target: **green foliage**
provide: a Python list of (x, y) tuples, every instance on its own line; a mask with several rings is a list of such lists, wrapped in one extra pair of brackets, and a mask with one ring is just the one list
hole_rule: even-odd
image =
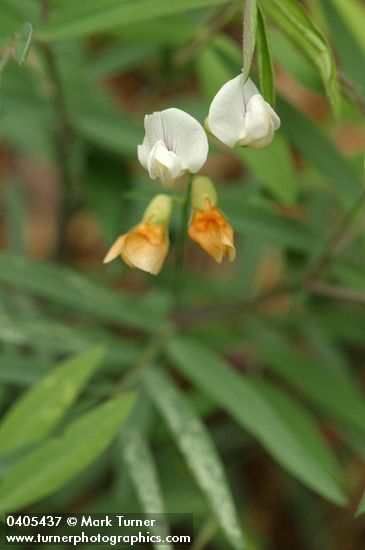
[[(147, 514), (161, 514), (166, 513), (166, 508), (163, 496), (156, 464), (147, 439), (146, 428), (151, 417), (151, 407), (144, 393), (137, 402), (133, 411), (121, 431), (119, 439), (119, 448), (133, 485), (143, 510)], [(161, 550), (165, 547), (169, 550), (173, 547), (168, 544), (160, 545), (155, 543), (154, 547)], [(161, 535), (161, 527), (159, 527), (159, 532)], [(164, 537), (168, 534), (164, 532)]]
[(67, 39), (81, 36), (94, 32), (99, 32), (115, 28), (119, 25), (127, 26), (132, 23), (148, 20), (167, 15), (184, 12), (190, 9), (196, 9), (208, 6), (224, 4), (227, 0), (189, 0), (174, 2), (167, 0), (156, 0), (152, 3), (148, 0), (126, 0), (121, 3), (119, 0), (106, 0), (102, 4), (94, 0), (88, 0), (84, 5), (67, 4), (60, 11), (55, 18), (40, 29), (37, 36), (43, 40)]
[(130, 297), (121, 293), (116, 293), (108, 289), (102, 284), (69, 269), (60, 269), (59, 266), (32, 261), (5, 253), (0, 256), (0, 282), (8, 284), (19, 290), (29, 292), (39, 297), (49, 299), (56, 303), (66, 306), (72, 310), (85, 313), (96, 319), (122, 323), (126, 322), (131, 326), (144, 329), (152, 329), (166, 310), (167, 303), (163, 296), (153, 296), (137, 303)]
[(63, 435), (45, 442), (23, 459), (19, 460), (10, 471), (0, 487), (0, 509), (2, 513), (18, 510), (52, 493), (68, 482), (103, 452), (115, 436), (121, 423), (128, 414), (134, 401), (134, 394), (128, 394), (120, 398), (108, 402), (97, 407), (80, 417), (69, 425)]
[(338, 113), (340, 108), (340, 98), (335, 61), (332, 51), (326, 39), (320, 30), (306, 12), (298, 0), (261, 0), (261, 4), (264, 11), (274, 22), (288, 37), (308, 58), (311, 62), (317, 66), (321, 74), (327, 94), (330, 100), (335, 113)]
[(30, 47), (33, 31), (33, 26), (29, 22), (24, 24), (20, 30), (19, 35), (16, 40), (14, 47), (14, 57), (18, 64), (22, 65), (26, 59)]
[[(333, 470), (334, 460), (323, 444), (312, 422), (298, 406), (286, 398), (280, 399), (280, 394), (267, 390), (262, 394), (259, 386), (246, 378), (240, 377), (228, 368), (224, 361), (206, 348), (193, 341), (179, 339), (169, 344), (169, 352), (174, 362), (186, 375), (231, 415), (238, 423), (255, 436), (276, 459), (290, 472), (319, 493), (338, 505), (344, 505), (346, 500), (338, 480), (340, 473), (338, 467)], [(295, 411), (289, 417), (286, 415), (287, 409)], [(307, 435), (304, 444), (304, 434)], [(304, 433), (301, 430), (304, 425)]]
[(338, 53), (342, 68), (345, 69), (346, 73), (357, 88), (360, 96), (365, 100), (365, 79), (363, 67), (364, 48), (361, 47), (353, 33), (339, 13), (337, 5), (331, 0), (321, 0), (328, 21), (330, 32), (336, 38), (338, 49)]
[(257, 33), (257, 59), (260, 83), (260, 89), (263, 96), (268, 103), (273, 106), (275, 105), (275, 88), (273, 64), (266, 26), (265, 18), (261, 9), (258, 10)]
[(365, 495), (363, 495), (360, 502), (358, 506), (358, 508), (356, 512), (356, 517), (357, 517), (361, 515), (365, 512)]
[(188, 465), (202, 490), (206, 495), (214, 513), (232, 548), (239, 549), (246, 548), (240, 531), (238, 520), (226, 481), (223, 468), (208, 434), (204, 426), (190, 405), (188, 401), (172, 383), (166, 375), (156, 369), (145, 374), (146, 388), (155, 405), (159, 410), (185, 458)]
[(256, 43), (258, 9), (256, 0), (245, 0), (243, 31), (243, 75), (245, 82), (249, 76)]
[[(360, 0), (82, 0), (2, 0), (0, 22), (0, 164), (3, 212), (0, 235), (0, 309), (0, 512), (53, 512), (168, 513), (177, 511), (194, 514), (194, 549), (215, 548), (249, 549), (284, 548), (281, 533), (286, 528), (288, 548), (329, 548), (342, 535), (347, 505), (359, 516), (365, 512), (365, 496), (360, 499), (365, 437), (363, 375), (365, 316), (363, 149), (365, 10)], [(180, 107), (204, 123), (212, 100), (222, 85), (242, 72), (253, 80), (280, 117), (282, 125), (267, 149), (238, 148), (231, 151), (209, 135), (210, 156), (203, 173), (215, 181), (221, 210), (235, 231), (236, 262), (218, 267), (190, 240), (183, 267), (176, 260), (176, 243), (186, 237), (180, 227), (183, 181), (167, 192), (174, 198), (174, 211), (169, 230), (170, 252), (158, 278), (127, 267), (119, 259), (106, 267), (101, 262), (113, 240), (137, 224), (149, 200), (162, 191), (158, 180), (152, 181), (137, 161), (137, 146), (143, 141), (143, 116), (168, 107)], [(347, 546), (361, 547), (358, 528), (346, 523)], [(182, 529), (172, 520), (169, 529), (172, 534)], [(192, 214), (186, 202), (185, 219)]]
[(253, 339), (259, 341), (265, 340), (265, 346), (262, 350), (263, 357), (269, 367), (292, 383), (326, 413), (333, 415), (347, 426), (359, 432), (364, 436), (365, 432), (364, 416), (365, 412), (365, 402), (355, 383), (349, 380), (345, 383), (345, 378), (333, 375), (329, 378), (326, 370), (303, 357), (297, 350), (278, 335), (256, 322), (252, 322), (251, 330)]
[[(318, 127), (291, 105), (281, 99), (278, 109), (284, 121), (285, 131), (296, 146), (311, 163), (318, 168), (337, 190), (344, 195), (354, 196), (354, 193), (359, 192), (360, 184), (360, 180), (349, 163), (340, 153), (333, 144)], [(299, 126), (301, 128), (301, 132), (296, 131)]]
[(0, 447), (2, 452), (7, 452), (16, 448), (29, 445), (40, 440), (49, 434), (54, 428), (74, 402), (99, 364), (102, 358), (102, 349), (96, 348), (75, 357), (67, 360), (53, 370), (40, 382), (23, 395), (5, 417), (0, 425)]

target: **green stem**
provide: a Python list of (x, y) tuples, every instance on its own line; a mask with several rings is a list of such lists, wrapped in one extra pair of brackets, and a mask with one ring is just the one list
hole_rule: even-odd
[(7, 63), (10, 59), (12, 54), (12, 45), (8, 45), (5, 50), (0, 60), (0, 76), (3, 71)]
[[(55, 150), (62, 188), (62, 204), (60, 210), (58, 225), (58, 258), (64, 257), (64, 235), (67, 224), (73, 210), (75, 188), (73, 171), (71, 167), (71, 151), (74, 140), (73, 130), (69, 118), (62, 80), (54, 53), (49, 44), (45, 43), (40, 43), (40, 47), (43, 53), (48, 76), (52, 84), (52, 97), (53, 105), (57, 120), (57, 124), (54, 133)], [(43, 21), (47, 21), (49, 16), (49, 4), (48, 0), (41, 1)]]
[(114, 388), (113, 394), (118, 394), (132, 387), (136, 384), (147, 368), (155, 362), (161, 353), (168, 337), (171, 332), (171, 325), (165, 321), (153, 336), (152, 336), (145, 349), (142, 353), (134, 368), (130, 369), (120, 382)]
[(347, 238), (354, 220), (365, 205), (365, 186), (348, 211), (346, 215), (339, 224), (331, 238), (329, 239), (324, 248), (311, 267), (305, 279), (304, 283), (309, 285), (323, 277), (323, 276), (329, 268), (335, 255), (342, 244)]
[(178, 305), (181, 300), (181, 296), (183, 288), (184, 272), (184, 267), (185, 251), (188, 232), (188, 227), (190, 208), (191, 191), (192, 187), (193, 176), (189, 174), (189, 177), (184, 198), (182, 204), (182, 211), (180, 228), (176, 245), (175, 267), (174, 288), (175, 301)]

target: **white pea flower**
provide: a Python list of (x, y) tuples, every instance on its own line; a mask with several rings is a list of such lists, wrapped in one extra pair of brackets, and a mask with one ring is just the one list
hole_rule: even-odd
[(247, 146), (259, 149), (267, 146), (272, 142), (274, 133), (280, 126), (280, 120), (275, 112), (262, 96), (250, 78), (245, 83), (242, 73), (223, 85), (214, 98), (210, 106), (207, 122), (210, 132), (231, 149), (237, 146)]
[(142, 166), (147, 169), (152, 179), (159, 178), (163, 186), (171, 187), (177, 179), (187, 172), (197, 173), (205, 163), (208, 153), (208, 142), (206, 134), (200, 123), (186, 112), (176, 108), (171, 108), (155, 113), (146, 116), (144, 121), (145, 129), (145, 136), (142, 144), (138, 146), (138, 159)]

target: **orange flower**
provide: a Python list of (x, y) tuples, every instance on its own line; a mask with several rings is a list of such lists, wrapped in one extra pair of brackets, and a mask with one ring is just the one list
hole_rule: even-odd
[(234, 260), (236, 255), (236, 250), (234, 244), (234, 235), (232, 227), (227, 221), (220, 210), (216, 205), (216, 195), (214, 187), (211, 181), (207, 178), (200, 177), (195, 179), (193, 183), (192, 195), (193, 209), (193, 217), (189, 229), (189, 236), (195, 241), (210, 255), (220, 264), (226, 255), (231, 263)]
[(109, 250), (104, 260), (105, 264), (120, 256), (124, 260), (127, 265), (133, 268), (137, 268), (155, 275), (157, 275), (160, 271), (169, 249), (168, 224), (171, 213), (171, 199), (163, 195), (158, 195), (150, 204), (147, 209), (140, 224), (135, 227), (125, 234), (120, 235)]

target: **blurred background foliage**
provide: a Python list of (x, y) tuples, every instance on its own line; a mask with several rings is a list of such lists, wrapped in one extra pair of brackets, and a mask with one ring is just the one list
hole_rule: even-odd
[[(100, 262), (114, 238), (134, 224), (159, 185), (149, 180), (136, 158), (136, 148), (143, 138), (143, 115), (172, 105), (188, 111), (203, 124), (211, 100), (221, 85), (240, 72), (242, 65), (242, 2), (218, 0), (0, 0), (0, 168), (2, 205), (0, 271), (0, 401), (3, 417), (0, 427), (0, 511), (193, 512), (196, 535), (193, 550), (225, 548), (355, 550), (365, 547), (364, 500), (365, 412), (363, 363), (365, 359), (365, 207), (363, 168), (365, 137), (365, 9), (361, 0), (259, 0), (258, 46), (253, 63), (253, 75), (265, 96), (275, 102), (283, 126), (267, 150), (228, 150), (211, 140), (209, 159), (202, 172), (216, 181), (223, 210), (235, 229), (238, 254), (235, 264), (218, 266), (191, 242), (188, 246), (181, 304), (177, 310), (170, 291), (174, 276), (173, 252), (157, 279), (129, 269), (118, 261), (107, 267)], [(173, 251), (180, 216), (176, 207), (170, 231)], [(243, 54), (247, 61), (252, 54), (248, 39)], [(184, 526), (172, 524), (172, 533), (183, 532)], [(246, 15), (255, 2), (246, 0)]]

